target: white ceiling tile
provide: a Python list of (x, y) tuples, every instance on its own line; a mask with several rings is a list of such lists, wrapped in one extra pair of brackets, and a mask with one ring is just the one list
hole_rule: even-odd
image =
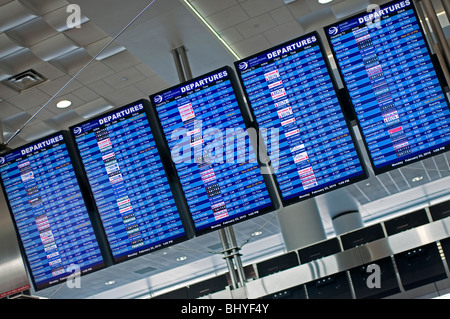
[(14, 53), (24, 48), (6, 34), (4, 33), (0, 33), (0, 58), (6, 57), (6, 56)]
[(3, 32), (7, 30), (11, 29), (32, 19), (37, 16), (27, 8), (23, 6), (20, 2), (16, 1), (12, 1), (0, 7), (0, 31)]
[(243, 40), (244, 39), (242, 35), (237, 31), (235, 27), (231, 27), (229, 28), (224, 30), (220, 32), (219, 33), (226, 43), (230, 45)]
[(294, 2), (287, 4), (287, 7), (291, 13), (295, 18), (298, 18), (304, 15), (306, 15), (312, 12), (310, 8), (306, 2), (304, 1), (294, 1)]
[(34, 70), (41, 74), (50, 81), (52, 81), (64, 75), (65, 73), (51, 64), (47, 62), (44, 62), (34, 67)]
[(169, 87), (169, 85), (162, 79), (157, 75), (154, 76), (139, 82), (138, 82), (133, 85), (138, 88), (141, 92), (147, 96), (156, 93), (165, 89)]
[(72, 93), (81, 99), (87, 102), (90, 101), (100, 98), (100, 95), (93, 91), (93, 90), (86, 86), (84, 86), (72, 92)]
[[(67, 11), (67, 5), (64, 6), (42, 16), (47, 22), (50, 26), (51, 26), (56, 30), (60, 32), (62, 32), (70, 29), (67, 20), (69, 17), (71, 13)], [(85, 23), (89, 21), (87, 17), (81, 14), (79, 24), (80, 22), (80, 28), (83, 23)]]
[(8, 117), (4, 119), (2, 119), (2, 123), (3, 127), (8, 129), (12, 132), (14, 132), (18, 130), (31, 116), (29, 113), (25, 112), (21, 112)]
[(134, 66), (143, 63), (128, 51), (126, 51), (126, 50), (107, 58), (103, 59), (103, 62), (113, 70), (117, 72)]
[(108, 101), (103, 98), (99, 98), (95, 100), (94, 100), (83, 105), (75, 109), (75, 110), (79, 115), (85, 119), (87, 119), (103, 113), (113, 108), (114, 107), (111, 102)]
[[(77, 76), (77, 80), (88, 86), (92, 83), (114, 74), (115, 72), (105, 64), (103, 62), (99, 61), (94, 61)], [(76, 71), (72, 72), (70, 73), (76, 73), (74, 72)]]
[(254, 37), (247, 39), (244, 40), (233, 45), (234, 50), (236, 50), (240, 57), (246, 57), (266, 49), (270, 47), (271, 45), (264, 36), (260, 34)]
[(33, 121), (23, 129), (20, 134), (20, 137), (29, 142), (31, 142), (49, 135), (56, 132), (58, 130), (56, 130), (47, 124), (39, 120), (35, 119)]
[(37, 57), (27, 48), (21, 50), (7, 56), (1, 59), (0, 60), (0, 69), (2, 69), (6, 72), (13, 75), (18, 74), (34, 67), (42, 63), (42, 60)]
[(52, 80), (42, 84), (37, 87), (39, 90), (45, 93), (50, 96), (52, 96), (55, 94), (62, 88), (70, 81), (71, 81), (69, 85), (66, 86), (63, 91), (58, 94), (62, 95), (73, 91), (82, 87), (83, 85), (79, 82), (76, 80), (72, 80), (72, 77), (68, 75), (64, 75), (56, 79)]
[(106, 77), (102, 80), (104, 81), (108, 84), (115, 89), (120, 89), (133, 84), (137, 82), (141, 81), (145, 79), (145, 76), (135, 68), (129, 68), (110, 76)]
[(75, 50), (79, 48), (76, 44), (63, 34), (58, 34), (54, 36), (31, 46), (30, 49), (36, 56), (45, 61), (48, 61), (64, 55)]
[(0, 81), (3, 81), (9, 78), (14, 74), (9, 70), (8, 71), (4, 69), (4, 66), (3, 68), (0, 62)]
[(273, 28), (277, 25), (274, 21), (269, 14), (264, 14), (259, 16), (245, 21), (234, 26), (244, 38), (249, 38), (254, 36), (260, 33), (262, 33)]
[(204, 17), (211, 15), (237, 4), (236, 0), (194, 0), (196, 1), (191, 1), (191, 3), (199, 12)]
[(7, 56), (1, 59), (0, 60), (0, 69), (2, 69), (6, 72), (13, 75), (20, 73), (32, 68), (37, 65), (42, 64), (42, 60), (35, 56), (30, 50), (25, 48), (21, 50)]
[(13, 105), (9, 103), (6, 101), (0, 101), (0, 120), (5, 119), (14, 115), (21, 112), (21, 110)]
[(301, 27), (295, 19), (291, 21), (265, 32), (264, 35), (272, 45), (277, 45), (282, 43), (293, 39), (303, 35), (305, 30)]
[(289, 10), (287, 6), (283, 6), (271, 11), (270, 14), (276, 23), (280, 25), (283, 24), (284, 24), (294, 19), (294, 17), (290, 11)]
[(28, 47), (46, 39), (56, 35), (58, 32), (50, 26), (48, 24), (42, 17), (37, 17), (33, 19), (16, 27), (5, 32), (9, 36), (14, 39), (23, 46)]
[(142, 63), (139, 64), (134, 66), (136, 69), (147, 77), (151, 77), (157, 75), (157, 73), (151, 69), (146, 65)]
[(43, 15), (64, 6), (65, 7), (70, 4), (67, 1), (63, 0), (20, 0), (23, 4), (31, 9), (40, 15)]
[(255, 17), (264, 13), (270, 12), (270, 11), (280, 7), (284, 6), (284, 2), (281, 0), (248, 0), (241, 3), (240, 4), (244, 9), (247, 14), (251, 17)]
[(108, 36), (107, 34), (92, 22), (88, 22), (84, 23), (78, 28), (73, 28), (63, 32), (63, 33), (81, 46), (84, 47), (99, 40), (103, 39)]
[(7, 86), (1, 83), (0, 84), (0, 97), (2, 100), (6, 100), (20, 93)]
[(52, 118), (46, 120), (45, 123), (51, 127), (55, 128), (57, 130), (67, 130), (69, 126), (71, 126), (79, 123), (83, 121), (84, 119), (74, 110), (69, 110), (61, 114), (57, 115)]
[(102, 60), (124, 51), (127, 49), (116, 42), (111, 43), (112, 39), (113, 38), (107, 37), (105, 38), (85, 46), (86, 51), (93, 57), (96, 57), (97, 60)]
[(148, 98), (148, 96), (147, 95), (142, 93), (139, 89), (133, 86), (129, 86), (115, 91), (105, 96), (105, 98), (113, 103), (114, 103), (114, 105), (119, 107), (125, 105), (142, 98)]
[(240, 5), (235, 6), (231, 7), (209, 16), (207, 20), (214, 28), (218, 32), (223, 30), (249, 19), (249, 17), (245, 11), (244, 11)]
[(89, 88), (101, 96), (105, 96), (114, 91), (114, 89), (103, 81), (104, 80), (98, 80), (91, 83), (89, 83)]
[(42, 105), (50, 99), (50, 96), (42, 92), (36, 88), (31, 88), (9, 99), (8, 98), (8, 102), (14, 105), (22, 110), (27, 111), (31, 108), (35, 107), (38, 105)]
[[(43, 105), (38, 105), (38, 106), (31, 108), (28, 111), (29, 114), (34, 115), (38, 119), (42, 120), (43, 121), (56, 115), (55, 113), (50, 111), (48, 107), (41, 109)], [(37, 113), (36, 116), (35, 113), (36, 113)]]
[(78, 48), (68, 53), (50, 60), (49, 63), (65, 73), (75, 73), (89, 63), (93, 59), (87, 52), (84, 48)]

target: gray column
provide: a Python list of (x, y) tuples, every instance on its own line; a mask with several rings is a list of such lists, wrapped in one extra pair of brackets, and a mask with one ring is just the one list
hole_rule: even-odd
[(281, 231), (287, 250), (292, 251), (315, 243), (326, 239), (326, 235), (318, 207), (314, 198), (312, 198), (290, 206), (280, 208), (277, 213), (277, 215)]

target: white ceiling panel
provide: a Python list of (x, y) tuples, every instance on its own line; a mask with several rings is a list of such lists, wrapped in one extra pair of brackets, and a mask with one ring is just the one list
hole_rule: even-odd
[(240, 5), (236, 5), (225, 9), (217, 13), (213, 14), (208, 17), (208, 20), (215, 29), (215, 30), (219, 32), (228, 28), (236, 25), (245, 21), (249, 19), (248, 15), (243, 9)]
[(27, 8), (22, 5), (19, 1), (12, 1), (0, 7), (0, 31), (3, 32), (13, 28), (29, 21), (35, 18), (37, 15)]
[(52, 59), (48, 62), (57, 68), (67, 74), (75, 73), (85, 66), (88, 63), (93, 59), (88, 53), (85, 48), (78, 48), (65, 54)]
[(276, 27), (277, 25), (273, 19), (270, 14), (263, 14), (256, 17), (247, 20), (243, 22), (236, 25), (235, 27), (241, 35), (245, 38), (249, 38), (256, 35), (272, 29)]
[(100, 40), (108, 36), (107, 34), (92, 22), (87, 22), (80, 25), (80, 28), (75, 28), (69, 29), (63, 32), (63, 33), (81, 46), (87, 46), (87, 45)]
[(29, 21), (5, 32), (7, 35), (15, 40), (23, 46), (28, 47), (58, 34), (58, 32), (47, 23), (42, 17), (37, 17)]
[(265, 13), (267, 13), (283, 6), (284, 6), (284, 2), (281, 0), (248, 0), (240, 3), (240, 4), (245, 11), (249, 17), (255, 17)]
[(48, 13), (64, 6), (66, 6), (70, 3), (64, 0), (20, 0), (23, 4), (31, 9), (35, 12), (40, 15), (44, 15)]
[(4, 33), (0, 33), (0, 58), (2, 58), (14, 53), (24, 48), (20, 45), (6, 34)]
[(60, 33), (56, 35), (30, 46), (30, 50), (39, 58), (44, 61), (49, 61), (54, 59), (65, 55), (79, 48), (76, 44), (63, 34)]
[(42, 60), (37, 57), (33, 54), (29, 48), (25, 48), (5, 57), (0, 59), (0, 69), (2, 69), (9, 74), (13, 75), (18, 74), (34, 67), (42, 63)]

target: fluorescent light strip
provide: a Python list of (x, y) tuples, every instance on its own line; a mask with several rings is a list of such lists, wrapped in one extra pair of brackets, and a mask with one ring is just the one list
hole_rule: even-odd
[(240, 60), (240, 57), (231, 47), (214, 29), (205, 19), (188, 1), (189, 0), (184, 0), (185, 4), (188, 6), (191, 11), (195, 13), (198, 17), (210, 30), (213, 34), (232, 54), (237, 60)]

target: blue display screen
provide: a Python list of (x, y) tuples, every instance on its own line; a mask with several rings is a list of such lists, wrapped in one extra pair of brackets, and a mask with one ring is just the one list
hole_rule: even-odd
[(224, 68), (154, 95), (150, 97), (156, 110), (190, 211), (197, 233), (210, 231), (272, 210), (272, 203), (260, 168), (257, 162), (231, 81), (231, 69)]
[(76, 269), (81, 275), (104, 267), (104, 261), (101, 253), (70, 157), (63, 134), (58, 134), (13, 151), (0, 157), (0, 176), (19, 236), (21, 240), (35, 286), (37, 290), (65, 281)]
[(127, 260), (180, 241), (185, 239), (185, 232), (151, 129), (143, 103), (135, 103), (70, 128), (74, 136), (105, 232), (115, 262)]
[(380, 173), (438, 153), (447, 150), (450, 139), (450, 117), (449, 106), (432, 63), (431, 57), (411, 1), (406, 0), (389, 3), (370, 13), (361, 14), (340, 23), (324, 28), (337, 61), (339, 69), (349, 93), (375, 172)]
[(317, 34), (313, 33), (236, 62), (236, 68), (246, 95), (259, 128), (265, 138), (268, 153), (284, 203), (292, 203), (356, 181), (365, 177), (353, 140), (336, 94), (333, 83), (329, 75)]

